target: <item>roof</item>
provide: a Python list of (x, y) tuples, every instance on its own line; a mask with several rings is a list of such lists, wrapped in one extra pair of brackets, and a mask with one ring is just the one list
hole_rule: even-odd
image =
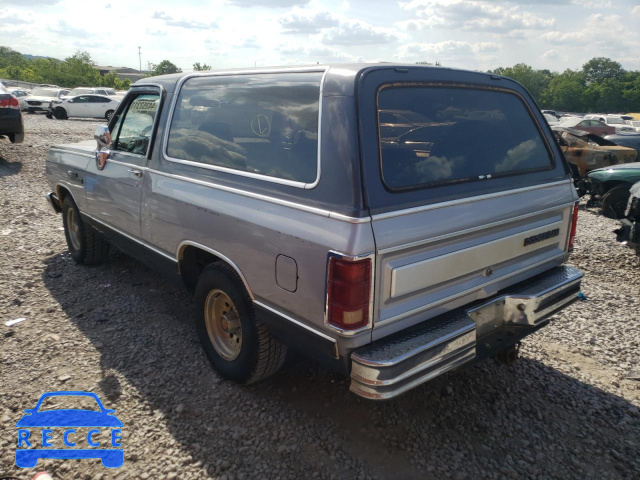
[(391, 63), (346, 63), (344, 64), (323, 64), (258, 67), (227, 69), (219, 69), (202, 72), (185, 72), (145, 78), (141, 79), (132, 86), (137, 86), (147, 84), (158, 84), (165, 88), (168, 92), (172, 92), (180, 79), (189, 76), (198, 76), (210, 74), (223, 74), (270, 73), (292, 71), (322, 71), (327, 70), (327, 76), (325, 80), (325, 94), (328, 88), (335, 94), (353, 95), (355, 78), (365, 70), (376, 69), (407, 68), (414, 70), (419, 69), (458, 72), (494, 78), (498, 77), (512, 81), (508, 78), (485, 73), (439, 66), (431, 66), (415, 64)]

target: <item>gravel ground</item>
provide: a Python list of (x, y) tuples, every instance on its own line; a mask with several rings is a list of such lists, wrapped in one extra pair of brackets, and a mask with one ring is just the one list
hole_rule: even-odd
[[(168, 283), (150, 269), (116, 252), (105, 265), (91, 268), (76, 266), (67, 253), (60, 218), (52, 213), (45, 201), (44, 159), (49, 145), (88, 139), (99, 122), (77, 120), (57, 121), (25, 114), (26, 140), (21, 146), (0, 141), (0, 363), (0, 474), (28, 478), (45, 469), (58, 478), (221, 478), (348, 478), (467, 479), (486, 478), (576, 479), (640, 478), (640, 382), (626, 377), (640, 368), (640, 261), (631, 251), (617, 244), (611, 232), (617, 223), (594, 212), (581, 211), (578, 241), (571, 261), (584, 271), (587, 301), (576, 303), (555, 318), (551, 325), (525, 340), (519, 361), (508, 367), (491, 360), (462, 371), (450, 373), (387, 403), (371, 403), (349, 393), (347, 380), (293, 354), (279, 374), (265, 382), (244, 388), (222, 380), (212, 371), (197, 341), (190, 297), (180, 286)], [(16, 423), (25, 408), (32, 408), (43, 391), (82, 390), (95, 391), (123, 422), (124, 467), (108, 471), (96, 460), (47, 460), (28, 470), (15, 468)], [(5, 321), (24, 316), (25, 322), (6, 328)]]

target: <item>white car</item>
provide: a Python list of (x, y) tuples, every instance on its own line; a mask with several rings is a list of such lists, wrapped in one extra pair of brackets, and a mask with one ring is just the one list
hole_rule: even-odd
[(60, 101), (52, 102), (47, 116), (59, 119), (66, 119), (70, 117), (99, 118), (103, 118), (109, 121), (119, 105), (121, 100), (119, 97), (112, 97), (100, 95), (79, 95), (66, 98)]
[(109, 96), (116, 96), (117, 94), (115, 90), (111, 88), (101, 87), (97, 88), (81, 87), (77, 87), (72, 89), (68, 96), (69, 97), (74, 96), (91, 94)]
[(69, 94), (70, 90), (53, 87), (38, 87), (32, 90), (31, 94), (25, 97), (26, 109), (29, 113), (42, 112), (47, 112), (51, 102), (59, 99)]
[(26, 110), (27, 108), (26, 97), (30, 95), (30, 92), (24, 89), (17, 87), (10, 87), (5, 89), (19, 100), (20, 110)]
[(631, 120), (630, 122), (631, 126), (635, 129), (636, 132), (640, 133), (640, 120)]

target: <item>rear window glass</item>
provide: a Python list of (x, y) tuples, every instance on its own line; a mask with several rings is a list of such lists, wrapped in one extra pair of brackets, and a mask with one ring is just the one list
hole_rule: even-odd
[(553, 168), (552, 159), (545, 143), (524, 104), (516, 95), (490, 90), (448, 87), (411, 86), (407, 87), (390, 87), (381, 89), (378, 96), (378, 112), (382, 173), (385, 184), (392, 189), (409, 189), (441, 184), (471, 181)]
[(322, 72), (291, 73), (195, 77), (186, 81), (180, 92), (171, 124), (167, 146), (167, 155), (176, 159), (298, 182), (311, 183), (316, 180), (318, 173), (318, 124), (320, 87)]

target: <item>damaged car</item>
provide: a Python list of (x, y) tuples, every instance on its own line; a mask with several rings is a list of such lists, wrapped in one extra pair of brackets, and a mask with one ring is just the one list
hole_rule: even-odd
[(556, 138), (565, 156), (570, 164), (575, 166), (579, 177), (584, 179), (591, 170), (618, 164), (636, 162), (638, 154), (634, 149), (620, 146), (597, 135), (575, 129), (560, 127), (552, 127)]
[(584, 186), (591, 195), (586, 207), (601, 204), (603, 214), (611, 218), (624, 218), (625, 212), (630, 194), (630, 189), (635, 183), (640, 182), (640, 162), (618, 165), (594, 170), (588, 174), (588, 181), (584, 182)]
[(640, 181), (631, 186), (627, 207), (625, 213), (625, 217), (621, 221), (621, 227), (614, 231), (617, 235), (617, 240), (623, 244), (635, 250), (636, 254), (640, 257)]

